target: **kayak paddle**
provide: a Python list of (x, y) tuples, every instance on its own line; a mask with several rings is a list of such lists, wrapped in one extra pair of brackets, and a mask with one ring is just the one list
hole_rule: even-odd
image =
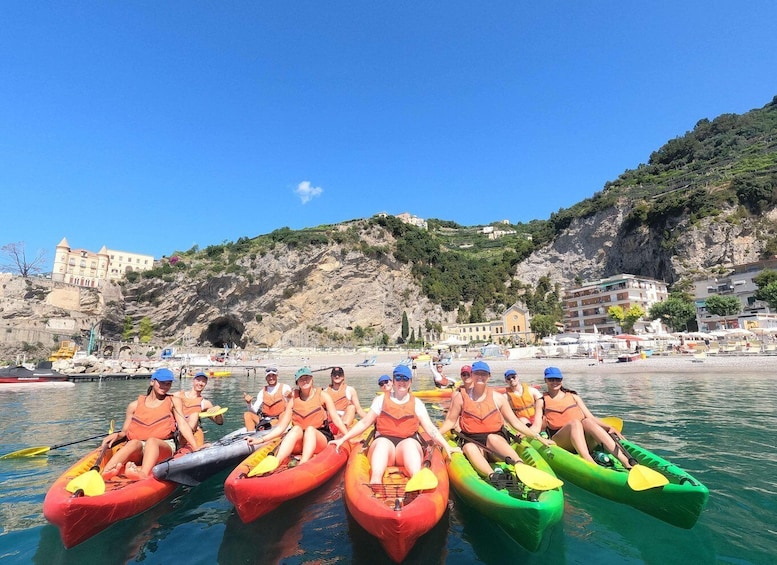
[(246, 476), (249, 477), (253, 477), (258, 475), (262, 475), (274, 471), (280, 465), (280, 461), (273, 455), (268, 455), (253, 468)]
[(619, 438), (613, 434), (610, 434), (615, 443), (616, 458), (619, 450), (623, 452), (628, 459), (631, 467), (628, 472), (627, 484), (635, 491), (641, 491), (664, 486), (669, 484), (669, 479), (662, 474), (646, 466), (640, 464), (628, 453), (620, 442)]
[(105, 434), (101, 434), (95, 436), (75, 441), (65, 443), (51, 446), (45, 446), (31, 447), (16, 451), (0, 456), (0, 459), (24, 457), (28, 457), (46, 454), (48, 451), (61, 448), (67, 446), (85, 442), (104, 437)]
[(438, 479), (429, 467), (424, 467), (412, 476), (405, 485), (405, 492), (410, 492), (422, 490), (430, 490), (435, 489), (438, 485)]
[(600, 418), (600, 420), (609, 426), (614, 429), (619, 433), (621, 433), (623, 429), (623, 420), (617, 417), (611, 416), (608, 417)]
[[(551, 490), (560, 487), (565, 483), (556, 477), (546, 472), (526, 464), (514, 462), (510, 457), (504, 459), (504, 460), (519, 480), (524, 484), (530, 488), (538, 491)], [(502, 456), (481, 443), (473, 440), (471, 437), (461, 432), (455, 432), (466, 441), (474, 444), (495, 456), (501, 458)]]
[(212, 408), (206, 411), (199, 412), (199, 417), (208, 417), (212, 418), (224, 414), (228, 409), (228, 407), (221, 407), (223, 408), (216, 409)]
[[(97, 496), (103, 494), (106, 489), (105, 482), (100, 472), (100, 464), (105, 453), (108, 448), (108, 443), (104, 444), (99, 452), (94, 465), (90, 470), (74, 478), (67, 484), (65, 488), (68, 492), (75, 493), (80, 490), (86, 496)], [(109, 434), (113, 433), (115, 421), (111, 420), (109, 428)]]

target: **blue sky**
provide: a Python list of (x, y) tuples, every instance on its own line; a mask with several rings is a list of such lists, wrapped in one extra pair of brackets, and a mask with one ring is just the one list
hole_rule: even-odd
[(45, 249), (51, 262), (57, 242), (65, 236), (73, 247), (96, 251), (102, 246), (160, 256), (287, 227), (295, 229), (402, 211), (474, 225), (507, 219), (515, 223), (544, 218), (593, 194), (624, 171), (646, 161), (663, 143), (692, 129), (699, 119), (761, 107), (777, 95), (777, 3), (772, 1), (728, 2), (708, 0), (679, 2), (383, 2), (13, 2), (3, 3), (0, 57), (0, 183), (6, 209), (0, 224), (0, 244), (23, 241), (29, 254)]

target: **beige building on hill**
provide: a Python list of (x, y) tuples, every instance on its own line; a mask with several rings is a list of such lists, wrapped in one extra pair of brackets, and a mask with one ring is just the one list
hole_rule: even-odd
[(528, 310), (519, 304), (515, 304), (504, 312), (498, 320), (476, 323), (459, 324), (444, 326), (441, 337), (442, 341), (451, 340), (463, 344), (475, 342), (509, 344), (531, 343), (534, 339), (529, 327), (530, 317)]
[(116, 282), (124, 278), (127, 273), (135, 271), (139, 272), (151, 269), (155, 265), (153, 256), (107, 249), (104, 245), (97, 254), (88, 250), (71, 248), (65, 237), (56, 247), (52, 276), (52, 280), (84, 287), (100, 287), (105, 281)]

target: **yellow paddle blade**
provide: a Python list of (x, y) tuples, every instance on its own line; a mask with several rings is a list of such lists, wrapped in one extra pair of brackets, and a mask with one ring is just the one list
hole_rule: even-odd
[(114, 422), (113, 418), (110, 422), (108, 433), (109, 435), (114, 432)]
[(201, 417), (213, 417), (221, 415), (225, 413), (228, 409), (228, 407), (221, 407), (223, 408), (216, 409), (212, 408), (207, 411), (200, 412), (199, 415)]
[(405, 488), (405, 492), (410, 492), (422, 490), (430, 490), (435, 489), (438, 485), (438, 480), (436, 476), (428, 467), (424, 467), (410, 478), (406, 484)]
[(68, 492), (74, 493), (79, 489), (83, 490), (84, 496), (97, 496), (103, 494), (106, 488), (104, 480), (98, 471), (94, 470), (91, 470), (72, 479), (65, 487)]
[(614, 429), (619, 433), (621, 433), (623, 429), (623, 420), (617, 417), (611, 416), (608, 417), (600, 418), (600, 420), (609, 426)]
[(662, 474), (646, 466), (638, 464), (632, 467), (628, 475), (627, 483), (632, 490), (639, 491), (660, 487), (668, 484), (669, 480)]
[(519, 480), (531, 489), (544, 491), (545, 490), (551, 490), (560, 487), (565, 483), (556, 477), (546, 472), (526, 464), (519, 464), (514, 466), (514, 471)]
[(0, 459), (4, 459), (20, 457), (29, 457), (43, 454), (47, 453), (51, 448), (47, 446), (41, 446), (35, 447), (27, 448), (6, 454), (0, 457)]
[(268, 455), (253, 468), (247, 475), (247, 477), (251, 477), (268, 473), (273, 471), (279, 466), (280, 462), (276, 457), (272, 455)]

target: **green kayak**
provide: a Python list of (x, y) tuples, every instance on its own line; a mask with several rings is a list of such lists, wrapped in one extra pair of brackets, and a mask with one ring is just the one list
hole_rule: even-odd
[[(529, 490), (516, 480), (513, 474), (506, 473), (506, 482), (500, 485), (504, 487), (499, 489), (488, 480), (481, 477), (463, 454), (455, 453), (447, 464), (450, 482), (459, 496), (472, 507), (495, 522), (511, 537), (530, 551), (537, 551), (540, 547), (545, 529), (561, 520), (564, 502), (562, 488), (544, 491)], [(552, 470), (534, 448), (525, 442), (513, 446), (524, 462), (529, 465), (555, 476)], [(455, 441), (449, 438), (450, 445), (455, 445)]]
[(636, 491), (628, 485), (628, 471), (617, 461), (611, 468), (592, 463), (557, 446), (545, 447), (534, 439), (531, 444), (554, 470), (559, 477), (588, 491), (614, 501), (626, 504), (668, 523), (683, 528), (692, 529), (707, 502), (710, 493), (707, 488), (692, 476), (680, 468), (632, 442), (621, 440), (622, 447), (640, 464), (660, 473), (668, 479), (669, 483), (663, 486)]

